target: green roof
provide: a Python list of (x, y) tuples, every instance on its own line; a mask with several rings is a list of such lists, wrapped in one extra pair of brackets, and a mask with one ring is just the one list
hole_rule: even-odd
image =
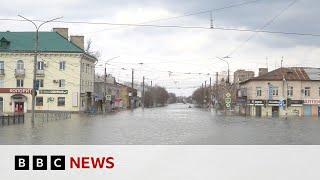
[[(85, 52), (83, 50), (74, 44), (69, 41), (65, 38), (56, 32), (39, 32), (39, 51), (46, 52), (52, 52), (81, 53)], [(0, 32), (0, 40), (5, 40), (9, 42), (9, 46), (0, 46), (0, 52), (33, 52), (35, 48), (35, 32)]]

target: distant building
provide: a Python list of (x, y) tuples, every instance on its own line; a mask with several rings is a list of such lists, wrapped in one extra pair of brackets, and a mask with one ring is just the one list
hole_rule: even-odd
[(268, 73), (268, 68), (259, 68), (259, 72), (258, 76), (261, 76)]
[(247, 80), (253, 77), (254, 77), (254, 72), (252, 71), (248, 71), (241, 69), (240, 69), (234, 72), (234, 82), (235, 84), (239, 84), (239, 83)]
[(238, 91), (238, 103), (242, 108), (242, 112), (246, 111), (246, 113), (252, 116), (273, 116), (273, 117), (289, 115), (290, 116), (320, 116), (320, 68), (290, 67), (292, 68), (280, 68), (257, 77), (252, 78), (240, 83), (240, 88)]
[[(35, 111), (67, 111), (74, 112), (87, 110), (93, 104), (94, 78), (95, 71), (94, 67), (97, 60), (94, 56), (87, 54), (84, 50), (84, 36), (68, 36), (68, 28), (55, 28), (50, 32), (39, 32), (39, 52), (36, 69), (36, 85), (37, 93)], [(8, 32), (0, 32), (0, 113), (26, 112), (32, 110), (32, 98), (31, 94), (33, 86), (35, 36), (35, 32)]]

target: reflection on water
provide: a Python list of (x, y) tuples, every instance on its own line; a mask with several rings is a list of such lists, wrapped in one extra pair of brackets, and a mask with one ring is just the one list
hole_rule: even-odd
[(91, 116), (80, 114), (71, 114), (71, 118), (37, 118), (35, 122), (31, 123), (29, 113), (25, 118), (25, 124), (16, 124), (12, 126), (0, 126), (0, 144), (193, 144), (299, 144), (320, 144), (320, 120), (309, 118), (296, 118), (286, 119), (258, 118), (231, 116), (225, 116), (205, 110), (194, 108), (188, 108), (189, 105), (179, 104), (175, 104), (167, 107), (151, 109), (137, 109), (133, 111), (124, 111), (112, 114)]

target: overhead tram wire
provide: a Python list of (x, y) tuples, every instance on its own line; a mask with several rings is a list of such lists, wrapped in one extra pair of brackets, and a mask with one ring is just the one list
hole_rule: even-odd
[[(255, 32), (259, 33), (276, 34), (290, 35), (303, 36), (307, 36), (320, 37), (320, 34), (311, 33), (295, 32), (278, 31), (264, 30), (243, 29), (234, 28), (222, 27), (214, 27), (214, 28), (199, 26), (189, 26), (169, 25), (164, 25), (144, 24), (124, 23), (119, 23), (101, 22), (97, 22), (77, 21), (66, 21), (58, 20), (60, 21), (54, 21), (53, 23), (77, 24), (98, 25), (103, 25), (122, 26), (141, 27), (164, 28), (168, 28), (189, 29), (193, 29), (214, 30), (230, 31), (243, 32)], [(23, 20), (8, 18), (0, 18), (0, 21), (23, 21)], [(39, 20), (32, 20), (35, 21), (39, 22), (43, 22), (45, 21)]]
[[(295, 4), (296, 4), (298, 0), (294, 0), (292, 1), (283, 9), (277, 14), (268, 21), (262, 26), (261, 27), (256, 29), (257, 30), (262, 30), (269, 26), (270, 25), (286, 11), (290, 8)], [(231, 56), (237, 51), (242, 48), (245, 44), (255, 37), (259, 32), (254, 32), (253, 34), (248, 37), (248, 39), (247, 39), (234, 49), (226, 56), (230, 56), (229, 57)]]
[[(224, 10), (226, 9), (238, 7), (254, 3), (261, 1), (264, 1), (262, 0), (250, 0), (252, 1), (247, 1), (239, 3), (237, 3), (222, 7), (213, 9), (206, 10), (194, 12), (186, 13), (182, 14), (184, 15), (170, 17), (164, 18), (160, 18), (152, 20), (139, 23), (140, 24), (144, 24), (156, 22), (168, 20), (176, 19), (190, 16), (202, 14), (207, 13), (214, 11), (216, 11), (214, 12)], [(102, 32), (108, 30), (117, 29), (115, 28), (106, 28), (108, 29), (104, 29), (96, 31), (83, 33), (83, 34), (96, 33)]]

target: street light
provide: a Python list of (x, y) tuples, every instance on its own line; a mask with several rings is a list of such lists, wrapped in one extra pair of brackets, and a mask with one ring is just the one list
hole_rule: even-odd
[(228, 69), (228, 70), (227, 74), (228, 72), (227, 77), (227, 82), (229, 85), (230, 81), (230, 66), (228, 61), (224, 59), (230, 58), (232, 57), (226, 56), (221, 58), (219, 57), (215, 57), (218, 59), (223, 61), (227, 63)]
[(32, 97), (32, 122), (34, 122), (35, 114), (35, 104), (36, 86), (36, 74), (37, 60), (39, 45), (39, 30), (41, 26), (45, 24), (62, 18), (63, 17), (54, 18), (44, 22), (39, 25), (38, 25), (33, 21), (21, 15), (17, 15), (20, 17), (32, 23), (36, 29), (35, 49), (34, 54), (34, 65), (33, 80)]
[(106, 99), (106, 79), (107, 73), (106, 66), (108, 63), (109, 62), (114, 59), (118, 58), (121, 56), (116, 56), (107, 60), (106, 61), (104, 65), (105, 65), (104, 68), (104, 96), (105, 104), (107, 102)]

